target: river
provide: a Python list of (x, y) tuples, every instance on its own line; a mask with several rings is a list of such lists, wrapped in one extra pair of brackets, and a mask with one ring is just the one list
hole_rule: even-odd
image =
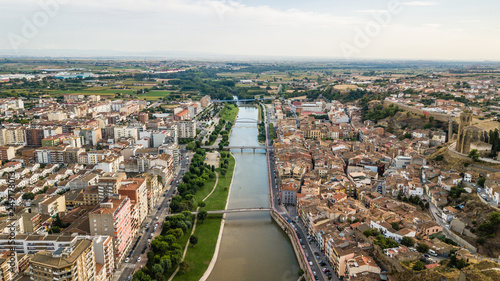
[[(273, 221), (269, 213), (265, 212), (227, 214), (218, 259), (208, 281), (223, 281), (227, 280), (236, 281), (275, 281), (279, 280), (286, 281), (295, 281), (299, 278), (297, 272), (299, 268), (293, 249), (287, 236)], [(229, 200), (228, 208), (269, 207), (269, 190), (266, 155), (263, 150), (255, 153), (251, 151), (242, 153), (238, 150), (232, 152), (236, 160), (233, 184)], [(235, 124), (229, 140), (231, 146), (258, 146), (258, 130), (256, 124)], [(258, 109), (253, 107), (240, 107), (238, 117), (258, 119)]]

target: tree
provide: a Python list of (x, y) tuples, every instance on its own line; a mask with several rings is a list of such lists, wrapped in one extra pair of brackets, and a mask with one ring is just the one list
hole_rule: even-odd
[(400, 225), (398, 224), (400, 223), (395, 222), (391, 223), (392, 228), (397, 231), (400, 230)]
[(195, 245), (198, 243), (198, 237), (194, 235), (191, 235), (189, 239), (189, 243), (194, 246)]
[(484, 188), (484, 186), (486, 179), (485, 177), (480, 177), (482, 178), (479, 178), (478, 182), (477, 182), (480, 187)]
[(203, 221), (207, 218), (208, 214), (206, 210), (202, 210), (198, 212), (197, 216), (198, 220), (200, 220), (203, 224)]
[(424, 269), (425, 268), (425, 264), (421, 261), (419, 260), (413, 265), (412, 269), (416, 271), (420, 271)]
[(415, 243), (414, 239), (412, 237), (404, 236), (401, 241), (401, 244), (408, 247), (413, 247)]
[(473, 149), (469, 152), (468, 157), (472, 159), (474, 159), (472, 160), (476, 162), (479, 161), (480, 156), (477, 149)]
[(423, 243), (419, 243), (416, 248), (418, 252), (425, 253), (427, 253), (428, 252), (430, 248), (427, 244)]
[(179, 265), (179, 267), (180, 271), (184, 273), (189, 272), (190, 268), (189, 264), (185, 261), (182, 261)]
[(440, 161), (444, 160), (444, 156), (442, 155), (437, 155), (435, 158), (436, 161)]
[(29, 192), (25, 193), (24, 193), (22, 197), (22, 199), (27, 200), (33, 200), (35, 196), (33, 193)]

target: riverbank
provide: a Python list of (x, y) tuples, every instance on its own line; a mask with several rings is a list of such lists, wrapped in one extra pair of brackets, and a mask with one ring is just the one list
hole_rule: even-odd
[[(200, 280), (206, 273), (210, 265), (216, 261), (217, 257), (217, 247), (220, 243), (224, 224), (225, 215), (210, 215), (202, 222), (198, 222), (195, 230), (194, 235), (198, 237), (198, 243), (194, 246), (189, 247), (185, 256), (184, 260), (189, 266), (187, 271), (177, 273), (172, 281), (191, 281)], [(204, 210), (221, 210), (226, 209), (231, 185), (234, 174), (235, 160), (231, 153), (228, 159), (229, 164), (228, 171), (225, 176), (219, 176), (217, 186), (212, 194), (204, 201), (205, 205)], [(220, 168), (217, 169), (220, 175)]]

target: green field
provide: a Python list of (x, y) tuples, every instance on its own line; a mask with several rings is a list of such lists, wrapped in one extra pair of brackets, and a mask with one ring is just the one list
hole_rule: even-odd
[(189, 264), (189, 271), (184, 273), (179, 271), (173, 279), (175, 281), (194, 281), (199, 280), (206, 270), (214, 254), (220, 229), (222, 215), (210, 215), (205, 221), (197, 223), (194, 235), (198, 237), (198, 243), (194, 246), (189, 246), (186, 256), (184, 260)]
[[(228, 159), (229, 165), (227, 172), (225, 176), (219, 175), (219, 180), (216, 188), (212, 195), (205, 201), (206, 205), (204, 208), (206, 210), (224, 210), (225, 208), (229, 191), (229, 187), (231, 183), (234, 170), (235, 162), (234, 158), (231, 154)], [(219, 169), (216, 170), (219, 171)]]
[(96, 89), (74, 90), (70, 90), (72, 91), (64, 90), (51, 91), (49, 92), (52, 96), (53, 95), (76, 94), (89, 95), (113, 96), (118, 93), (126, 94), (130, 95), (135, 94), (136, 90), (128, 89), (118, 89), (102, 88), (100, 89)]
[(202, 201), (212, 190), (214, 186), (216, 180), (215, 176), (213, 179), (210, 179), (206, 182), (205, 182), (204, 186), (197, 191), (195, 195), (195, 203), (197, 207), (197, 203)]
[[(214, 254), (220, 229), (222, 219), (222, 215), (209, 215), (207, 219), (202, 222), (198, 221), (196, 227), (194, 235), (198, 237), (198, 243), (194, 246), (189, 246), (189, 247), (184, 260), (189, 264), (190, 271), (184, 273), (178, 272), (173, 280), (184, 281), (192, 281), (199, 280), (206, 270)], [(223, 210), (225, 208), (234, 171), (235, 161), (234, 157), (230, 154), (228, 171), (225, 176), (219, 176), (219, 180), (216, 189), (212, 195), (205, 201), (206, 205), (203, 209), (208, 210)], [(211, 191), (206, 192), (207, 183), (197, 194), (196, 198), (201, 193), (207, 194)]]
[(229, 110), (227, 110), (222, 114), (220, 119), (223, 120), (234, 122), (237, 116), (239, 110), (238, 107), (231, 107), (231, 109)]
[(138, 96), (139, 99), (150, 100), (158, 100), (164, 97), (166, 97), (172, 92), (170, 91), (166, 91), (156, 90), (154, 91), (149, 91), (148, 93), (140, 94)]

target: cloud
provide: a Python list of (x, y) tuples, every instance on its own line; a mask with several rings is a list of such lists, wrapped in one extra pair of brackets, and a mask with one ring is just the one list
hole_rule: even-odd
[(403, 2), (402, 5), (407, 6), (432, 6), (439, 5), (439, 3), (432, 1), (411, 1), (407, 2)]
[(425, 27), (436, 28), (442, 27), (441, 26), (443, 25), (436, 23), (427, 23), (422, 25)]

